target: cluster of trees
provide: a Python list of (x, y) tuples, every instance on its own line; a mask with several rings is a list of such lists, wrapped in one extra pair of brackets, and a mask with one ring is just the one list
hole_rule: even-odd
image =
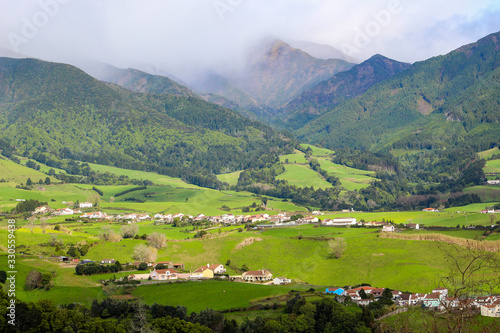
[(47, 202), (43, 202), (33, 199), (27, 199), (29, 200), (19, 202), (16, 206), (11, 212), (12, 214), (17, 213), (31, 212), (35, 210), (35, 208), (40, 206), (47, 205)]
[(446, 203), (446, 207), (456, 207), (468, 205), (474, 203), (481, 203), (482, 201), (480, 197), (476, 194), (472, 193), (473, 194), (464, 194), (454, 198), (449, 198)]
[(75, 267), (75, 271), (77, 275), (89, 275), (109, 273), (114, 273), (118, 272), (122, 270), (122, 268), (121, 264), (117, 261), (116, 260), (115, 264), (109, 265), (100, 265), (95, 263), (81, 264), (80, 264)]
[(328, 182), (334, 186), (341, 186), (341, 183), (339, 178), (335, 176), (331, 175), (329, 175), (327, 171), (321, 168), (321, 167), (318, 161), (314, 159), (313, 159), (309, 161), (310, 168), (317, 172)]
[(49, 290), (52, 286), (51, 280), (52, 280), (53, 275), (50, 273), (43, 273), (43, 274), (35, 269), (32, 269), (28, 274), (25, 280), (25, 284), (24, 288), (29, 291), (40, 288), (44, 288), (45, 290)]
[(74, 258), (79, 258), (85, 256), (88, 252), (90, 248), (90, 245), (86, 244), (85, 245), (77, 246), (70, 246), (70, 248), (66, 251), (67, 256)]

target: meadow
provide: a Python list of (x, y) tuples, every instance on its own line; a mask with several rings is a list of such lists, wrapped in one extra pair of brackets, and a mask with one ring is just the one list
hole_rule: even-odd
[(249, 306), (252, 302), (265, 297), (270, 297), (285, 294), (292, 290), (305, 290), (309, 286), (299, 286), (295, 285), (281, 286), (272, 286), (223, 281), (208, 281), (166, 284), (158, 284), (138, 287), (131, 294), (149, 304), (155, 303), (166, 305), (179, 305), (187, 307), (190, 312), (198, 312), (207, 308), (218, 310)]
[(488, 161), (487, 162), (483, 170), (487, 174), (496, 173), (496, 174), (500, 173), (500, 160), (496, 159), (498, 160), (494, 160)]
[(376, 172), (370, 171), (360, 170), (352, 168), (342, 165), (336, 164), (332, 162), (328, 159), (322, 158), (318, 158), (318, 162), (319, 162), (322, 169), (326, 170), (328, 174), (333, 175), (339, 178), (342, 184), (342, 187), (349, 191), (359, 190), (368, 187), (370, 183), (376, 180), (374, 177)]
[(300, 187), (308, 187), (312, 186), (316, 189), (321, 188), (328, 188), (333, 186), (325, 180), (315, 171), (304, 165), (294, 164), (286, 164), (284, 173), (276, 177), (276, 179), (281, 180), (287, 180), (289, 185), (294, 185)]

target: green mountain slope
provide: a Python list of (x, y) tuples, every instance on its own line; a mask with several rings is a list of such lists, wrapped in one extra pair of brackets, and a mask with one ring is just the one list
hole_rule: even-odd
[(379, 55), (376, 55), (362, 63), (353, 67), (347, 71), (339, 73), (327, 80), (320, 83), (311, 89), (306, 91), (292, 101), (285, 107), (280, 110), (280, 115), (287, 127), (296, 128), (302, 127), (306, 123), (311, 120), (316, 118), (333, 107), (343, 102), (357, 97), (361, 95), (367, 90), (374, 85), (390, 78), (411, 66), (409, 64), (395, 61)]
[(373, 87), (356, 99), (340, 104), (296, 132), (299, 138), (330, 147), (343, 147), (366, 148), (377, 150), (387, 148), (430, 149), (466, 143), (478, 146), (477, 150), (498, 140), (500, 129), (498, 122), (500, 118), (500, 59), (499, 55), (500, 43), (500, 33), (495, 33), (484, 38), (473, 44), (467, 45), (448, 54), (417, 63), (392, 78)]
[[(276, 160), (278, 154), (288, 151), (289, 140), (265, 125), (244, 118), (235, 112), (206, 102), (199, 98), (179, 96), (168, 94), (158, 95), (135, 93), (120, 87), (99, 81), (72, 66), (29, 59), (18, 60), (0, 57), (0, 129), (3, 137), (8, 139), (16, 148), (18, 153), (25, 155), (42, 152), (55, 158), (67, 158), (140, 170), (151, 170), (177, 177), (185, 177), (188, 181), (214, 187), (215, 177), (209, 174), (234, 171), (257, 166)], [(208, 177), (212, 182), (204, 183)]]

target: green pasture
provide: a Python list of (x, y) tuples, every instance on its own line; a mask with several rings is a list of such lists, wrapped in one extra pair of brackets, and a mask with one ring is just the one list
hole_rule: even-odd
[[(44, 234), (42, 230), (39, 226), (34, 228), (32, 233), (30, 229), (26, 227), (23, 227), (16, 230), (16, 245), (18, 246), (22, 245), (27, 246), (31, 246), (49, 242), (52, 238), (52, 235), (56, 235), (58, 241), (62, 241), (66, 244), (76, 244), (80, 242), (93, 241), (96, 239), (94, 236), (78, 232), (71, 231), (71, 235), (63, 232), (52, 230), (46, 230)], [(0, 229), (0, 235), (1, 245), (7, 244), (8, 233), (7, 229)]]
[(360, 170), (337, 164), (334, 163), (327, 159), (323, 158), (319, 158), (317, 159), (321, 166), (321, 168), (328, 172), (330, 174), (335, 176), (339, 178), (341, 182), (343, 187), (347, 190), (351, 191), (358, 190), (368, 187), (371, 182), (375, 180), (375, 172), (371, 171)]
[(199, 188), (194, 185), (188, 184), (177, 178), (170, 177), (165, 175), (161, 175), (156, 173), (124, 169), (120, 168), (89, 163), (91, 169), (102, 173), (107, 172), (120, 176), (121, 175), (127, 176), (131, 179), (145, 180), (149, 180), (156, 184), (161, 185), (169, 185), (174, 187), (193, 188)]
[(97, 192), (83, 189), (71, 184), (62, 184), (60, 185), (40, 185), (40, 188), (31, 190), (25, 190), (12, 187), (0, 187), (0, 210), (9, 211), (17, 205), (16, 199), (25, 199), (23, 200), (33, 199), (48, 203), (51, 208), (64, 208), (68, 206), (61, 201), (70, 201), (75, 202), (78, 200), (81, 202), (88, 201), (95, 202), (98, 196)]
[[(43, 299), (50, 299), (56, 304), (80, 303), (89, 306), (93, 299), (102, 300), (105, 296), (100, 285), (88, 277), (75, 275), (75, 265), (58, 263), (38, 258), (24, 258), (17, 254), (15, 270), (16, 272), (16, 297), (25, 301), (37, 301)], [(52, 281), (54, 286), (49, 290), (38, 290), (28, 291), (24, 290), (24, 286), (27, 275), (33, 268), (42, 273), (52, 273), (53, 277)], [(7, 266), (7, 255), (0, 255), (0, 266), (4, 270)]]
[(471, 204), (464, 206), (456, 207), (452, 207), (445, 209), (445, 212), (463, 212), (474, 213), (478, 213), (488, 207), (491, 207), (500, 202), (489, 202), (487, 203), (479, 203)]
[(486, 185), (484, 186), (476, 186), (464, 189), (465, 194), (466, 193), (473, 193), (479, 195), (483, 203), (487, 203), (500, 202), (500, 186), (494, 185)]
[(484, 159), (487, 159), (494, 155), (500, 154), (500, 149), (497, 147), (484, 151), (478, 153), (479, 156)]
[(280, 156), (280, 162), (288, 164), (308, 164), (308, 162), (306, 158), (305, 159), (305, 154), (299, 151), (297, 153)]
[(486, 174), (495, 173), (500, 173), (500, 160), (496, 159), (498, 160), (494, 160), (488, 161), (487, 162), (483, 170)]
[(314, 146), (307, 144), (301, 144), (301, 148), (302, 147), (306, 149), (309, 147), (312, 149), (312, 156), (330, 156), (335, 154), (335, 151), (324, 148), (322, 148)]
[[(3, 183), (0, 183), (0, 186), (11, 186), (14, 184), (19, 184), (21, 183), (25, 184), (29, 177), (34, 183), (38, 183), (40, 179), (43, 181), (46, 179), (47, 175), (39, 171), (26, 167), (27, 166), (17, 164), (11, 161), (0, 158), (0, 179), (3, 179), (7, 182)], [(56, 179), (50, 177), (52, 182)]]
[(231, 186), (233, 186), (237, 185), (239, 177), (242, 171), (237, 171), (235, 172), (217, 175), (217, 177), (219, 180), (219, 181), (227, 183)]
[(294, 185), (300, 187), (308, 187), (312, 186), (316, 189), (321, 188), (328, 188), (333, 186), (325, 180), (315, 171), (311, 169), (307, 166), (295, 164), (289, 164), (285, 166), (285, 172), (282, 174), (276, 177), (276, 179), (281, 180), (287, 180), (290, 185)]
[(293, 289), (304, 289), (308, 286), (272, 286), (233, 282), (223, 281), (204, 281), (202, 282), (195, 282), (164, 284), (158, 284), (146, 286), (140, 286), (134, 290), (133, 296), (141, 299), (148, 304), (156, 303), (166, 305), (179, 305), (187, 307), (189, 312), (198, 312), (207, 308), (217, 310), (221, 310), (236, 307), (245, 307), (250, 305), (251, 301), (261, 298), (284, 294)]
[[(423, 224), (427, 226), (435, 226), (456, 227), (456, 225), (491, 225), (490, 219), (488, 214), (482, 214), (478, 212), (483, 209), (485, 204), (478, 204), (482, 206), (475, 206), (474, 210), (470, 207), (466, 206), (462, 207), (456, 207), (448, 209), (444, 212), (440, 212), (436, 213), (432, 212), (413, 211), (409, 212), (366, 212), (368, 213), (360, 212), (343, 213), (327, 214), (321, 217), (321, 219), (343, 217), (355, 217), (358, 221), (363, 220), (367, 222), (378, 221), (393, 221), (399, 224), (416, 223)], [(460, 214), (456, 212), (460, 210)]]

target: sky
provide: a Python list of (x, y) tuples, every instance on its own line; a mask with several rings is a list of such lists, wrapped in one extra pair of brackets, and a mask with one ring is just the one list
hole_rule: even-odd
[(109, 63), (119, 67), (142, 67), (147, 66), (178, 75), (208, 68), (230, 71), (244, 65), (250, 51), (263, 40), (271, 38), (306, 41), (332, 46), (360, 62), (377, 53), (400, 61), (413, 62), (444, 54), (465, 44), (473, 42), (491, 33), (500, 31), (500, 0), (356, 0), (345, 1), (333, 0), (0, 0), (0, 48), (20, 54), (47, 60), (73, 63), (78, 59), (91, 59)]

